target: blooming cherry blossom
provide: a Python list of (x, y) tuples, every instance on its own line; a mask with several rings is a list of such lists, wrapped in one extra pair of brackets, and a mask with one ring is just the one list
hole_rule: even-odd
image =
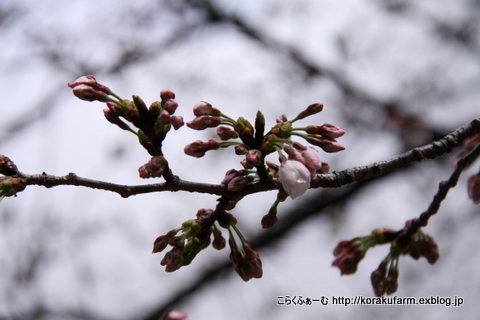
[(286, 192), (294, 199), (303, 194), (308, 190), (310, 186), (311, 176), (309, 169), (304, 165), (300, 162), (295, 160), (287, 160), (280, 165), (279, 171), (278, 178)]

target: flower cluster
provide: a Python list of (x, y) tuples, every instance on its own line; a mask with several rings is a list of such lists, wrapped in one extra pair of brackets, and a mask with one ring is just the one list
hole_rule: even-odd
[(138, 169), (140, 177), (145, 179), (146, 178), (157, 177), (161, 177), (164, 171), (165, 162), (165, 158), (161, 156), (155, 156), (151, 158), (149, 162), (142, 166)]
[[(215, 127), (219, 139), (211, 139), (205, 142), (198, 140), (187, 145), (184, 150), (187, 155), (198, 157), (203, 157), (207, 151), (233, 146), (236, 154), (245, 157), (240, 162), (244, 169), (240, 170), (233, 169), (227, 172), (222, 182), (228, 190), (233, 192), (243, 190), (248, 184), (268, 179), (274, 176), (278, 179), (286, 193), (294, 199), (301, 195), (310, 188), (311, 179), (318, 173), (326, 173), (329, 169), (329, 165), (321, 160), (315, 147), (305, 146), (292, 140), (292, 136), (299, 136), (311, 144), (318, 146), (327, 152), (337, 152), (345, 148), (335, 140), (346, 133), (338, 127), (330, 124), (294, 128), (293, 123), (323, 110), (323, 104), (316, 103), (309, 106), (297, 115), (293, 120), (289, 121), (285, 114), (277, 118), (277, 123), (265, 135), (265, 119), (262, 113), (258, 110), (254, 125), (242, 117), (235, 120), (229, 117), (207, 102), (201, 101), (193, 107), (194, 119), (187, 122), (187, 126), (196, 130), (202, 130)], [(265, 157), (272, 152), (278, 152), (281, 166), (273, 166), (265, 162)], [(265, 222), (264, 226), (272, 224)], [(283, 153), (288, 153), (288, 158)], [(268, 219), (272, 221), (276, 219)]]
[(393, 294), (398, 289), (398, 278), (399, 276), (398, 263), (400, 255), (409, 255), (416, 259), (423, 256), (427, 259), (430, 264), (434, 263), (439, 259), (438, 248), (433, 238), (425, 234), (420, 230), (413, 234), (406, 245), (401, 246), (396, 242), (400, 232), (395, 232), (390, 229), (375, 229), (369, 236), (359, 237), (346, 241), (341, 241), (334, 250), (335, 259), (331, 265), (340, 268), (341, 274), (352, 274), (356, 272), (358, 264), (364, 257), (366, 253), (371, 247), (382, 244), (391, 243), (389, 254), (384, 258), (377, 269), (372, 272), (371, 277), (371, 283), (376, 295), (381, 296), (385, 294)]
[[(258, 253), (253, 250), (249, 242), (245, 238), (234, 223), (228, 230), (230, 235), (228, 243), (231, 251), (230, 256), (230, 261), (234, 264), (236, 273), (245, 281), (248, 281), (253, 278), (261, 278), (263, 274), (262, 264), (260, 259)], [(240, 241), (240, 247), (237, 243), (235, 238), (234, 231)]]
[(368, 249), (376, 245), (385, 243), (387, 236), (391, 234), (393, 230), (387, 229), (375, 229), (370, 235), (362, 237), (358, 237), (350, 240), (342, 241), (336, 247), (333, 252), (335, 259), (332, 264), (340, 269), (342, 275), (347, 274), (352, 274), (356, 272), (358, 264), (364, 257)]
[(371, 283), (374, 290), (376, 296), (382, 296), (385, 294), (392, 294), (397, 291), (398, 285), (398, 278), (399, 274), (398, 269), (398, 262), (399, 258), (398, 256), (388, 255), (380, 264), (376, 270), (372, 272), (371, 277)]
[[(279, 189), (276, 200), (262, 220), (262, 228), (270, 228), (277, 222), (277, 206), (289, 196), (294, 199), (305, 193), (316, 174), (329, 172), (329, 165), (321, 159), (316, 146), (327, 152), (338, 152), (345, 148), (336, 140), (346, 132), (336, 126), (329, 124), (294, 127), (294, 123), (323, 111), (323, 104), (317, 103), (310, 105), (292, 120), (288, 120), (286, 115), (279, 116), (269, 131), (265, 130), (265, 116), (258, 110), (253, 124), (243, 117), (234, 120), (207, 102), (201, 100), (193, 108), (194, 118), (185, 124), (190, 128), (196, 130), (204, 130), (208, 128), (216, 128), (217, 138), (206, 141), (196, 140), (184, 147), (184, 153), (195, 158), (203, 157), (209, 151), (232, 147), (235, 154), (243, 157), (240, 161), (241, 168), (228, 170), (221, 182), (227, 192), (219, 200), (215, 210), (205, 209), (198, 210), (196, 219), (184, 222), (180, 228), (174, 229), (156, 239), (153, 246), (153, 253), (162, 252), (168, 245), (172, 249), (167, 252), (161, 262), (167, 272), (171, 272), (191, 263), (197, 254), (212, 243), (213, 247), (219, 250), (227, 245), (217, 224), (229, 232), (230, 259), (241, 278), (245, 281), (262, 276), (262, 265), (258, 254), (237, 228), (235, 218), (224, 210), (231, 210), (243, 196), (237, 194), (252, 184), (261, 183)], [(68, 84), (75, 96), (83, 100), (104, 102), (107, 106), (103, 111), (106, 119), (120, 128), (135, 134), (141, 144), (151, 156), (150, 160), (138, 169), (140, 178), (164, 177), (169, 182), (178, 181), (169, 168), (168, 163), (162, 151), (162, 144), (172, 126), (176, 130), (183, 126), (183, 118), (174, 114), (178, 106), (174, 93), (168, 89), (160, 92), (161, 101), (155, 101), (148, 108), (140, 97), (134, 95), (131, 100), (122, 99), (106, 86), (99, 84), (93, 76), (84, 76)], [(278, 152), (279, 165), (265, 160), (266, 156)], [(310, 146), (304, 145), (291, 139), (295, 136), (304, 139)]]
[(430, 235), (426, 235), (420, 230), (414, 234), (409, 246), (406, 251), (410, 256), (417, 260), (421, 257), (424, 257), (430, 264), (434, 264), (438, 260), (439, 256), (438, 247), (436, 243)]
[[(263, 272), (261, 261), (257, 252), (254, 251), (249, 243), (237, 227), (237, 221), (231, 214), (224, 211), (219, 218), (215, 216), (214, 211), (209, 209), (202, 209), (197, 212), (197, 219), (185, 221), (180, 228), (170, 230), (169, 232), (157, 238), (154, 243), (152, 253), (157, 253), (162, 251), (168, 246), (173, 247), (170, 251), (166, 253), (160, 264), (166, 267), (164, 271), (171, 272), (175, 271), (184, 266), (189, 265), (199, 252), (207, 247), (212, 243), (213, 247), (218, 250), (224, 249), (226, 245), (226, 241), (215, 221), (223, 228), (227, 229), (229, 234), (230, 260), (234, 265), (236, 271), (244, 281), (248, 281), (253, 278), (261, 278)], [(237, 239), (240, 239), (240, 245), (237, 244)], [(180, 231), (181, 235), (177, 235)]]
[[(225, 241), (218, 231), (213, 232), (216, 227), (214, 224), (213, 210), (202, 209), (197, 211), (197, 218), (193, 220), (188, 220), (184, 222), (180, 228), (170, 230), (167, 234), (160, 236), (155, 240), (152, 253), (157, 253), (163, 251), (169, 244), (173, 249), (166, 253), (160, 264), (166, 267), (164, 271), (171, 272), (175, 271), (184, 266), (189, 265), (199, 252), (210, 245), (212, 232), (214, 235), (214, 247), (218, 249), (222, 248), (221, 242), (225, 247)], [(182, 233), (177, 236), (180, 231)]]
[[(170, 90), (164, 90), (160, 92), (161, 101), (155, 101), (148, 108), (140, 97), (134, 95), (131, 100), (122, 99), (107, 87), (98, 83), (93, 76), (87, 75), (79, 78), (68, 85), (73, 91), (74, 95), (83, 100), (105, 102), (107, 107), (103, 110), (105, 118), (112, 123), (124, 130), (129, 131), (137, 135), (140, 143), (149, 153), (153, 158), (145, 165), (139, 168), (139, 173), (141, 178), (160, 177), (163, 173), (166, 179), (172, 177), (167, 162), (163, 157), (162, 143), (172, 126), (176, 130), (184, 125), (183, 117), (174, 115), (179, 103), (175, 99), (175, 94)], [(124, 120), (134, 125), (138, 130), (132, 129)]]

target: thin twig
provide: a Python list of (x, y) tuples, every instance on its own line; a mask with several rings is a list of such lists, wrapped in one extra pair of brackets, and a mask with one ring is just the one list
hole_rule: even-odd
[(409, 221), (406, 223), (405, 227), (397, 232), (394, 237), (398, 239), (397, 241), (401, 246), (409, 243), (411, 236), (417, 232), (421, 228), (427, 226), (430, 218), (437, 213), (443, 200), (445, 199), (450, 189), (455, 187), (463, 170), (475, 161), (480, 155), (480, 143), (468, 154), (457, 162), (457, 166), (456, 168), (448, 179), (439, 183), (438, 189), (427, 209), (427, 210), (421, 213), (419, 217)]

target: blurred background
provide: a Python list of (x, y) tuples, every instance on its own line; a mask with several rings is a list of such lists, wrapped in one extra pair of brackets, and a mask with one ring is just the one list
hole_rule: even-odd
[[(73, 171), (79, 176), (122, 184), (141, 184), (157, 181), (139, 179), (137, 169), (151, 158), (131, 135), (104, 120), (101, 103), (76, 100), (66, 84), (88, 73), (126, 99), (136, 93), (149, 104), (159, 98), (160, 89), (173, 89), (180, 106), (176, 113), (191, 121), (192, 106), (203, 99), (233, 118), (243, 116), (253, 121), (257, 110), (262, 110), (270, 127), (281, 113), (291, 118), (311, 103), (324, 102), (324, 111), (301, 122), (306, 125), (332, 123), (344, 129), (347, 133), (340, 140), (347, 150), (336, 154), (322, 154), (322, 160), (331, 164), (331, 170), (341, 170), (382, 160), (439, 138), (478, 117), (480, 90), (480, 0), (352, 0), (344, 1), (322, 0), (157, 0), (119, 1), (1, 0), (0, 5), (0, 153), (12, 158), (22, 172), (63, 175)], [(336, 189), (309, 190), (303, 197), (280, 204), (278, 226), (266, 232), (259, 222), (277, 196), (275, 191), (248, 196), (233, 211), (241, 229), (263, 258), (264, 276), (244, 284), (228, 262), (228, 250), (205, 249), (190, 265), (168, 275), (159, 264), (164, 254), (151, 255), (153, 239), (193, 217), (200, 208), (214, 208), (216, 196), (185, 193), (142, 194), (125, 199), (108, 192), (68, 186), (47, 188), (30, 186), (15, 198), (4, 199), (0, 205), (0, 319), (158, 319), (171, 307), (189, 312), (189, 319), (367, 319), (377, 318), (402, 319), (429, 317), (437, 319), (477, 319), (480, 280), (478, 244), (479, 212), (467, 197), (466, 178), (478, 169), (478, 163), (467, 171), (425, 230), (437, 240), (441, 256), (436, 265), (401, 257), (398, 297), (463, 297), (464, 306), (341, 306), (337, 305), (277, 306), (277, 296), (332, 297), (374, 296), (369, 277), (389, 250), (385, 246), (370, 250), (355, 274), (341, 277), (338, 269), (331, 267), (334, 246), (340, 241), (364, 235), (379, 227), (398, 229), (427, 208), (439, 183), (449, 177), (457, 150), (439, 159), (425, 161), (393, 174)], [(186, 180), (219, 183), (228, 169), (239, 169), (241, 159), (228, 149), (210, 153), (198, 160), (184, 155), (183, 147), (192, 140), (212, 138), (215, 130), (195, 131), (185, 127), (169, 133), (163, 149), (174, 173)]]

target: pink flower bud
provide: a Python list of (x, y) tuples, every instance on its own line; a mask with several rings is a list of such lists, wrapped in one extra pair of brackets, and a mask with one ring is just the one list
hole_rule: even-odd
[(151, 158), (149, 162), (142, 166), (138, 169), (140, 177), (145, 179), (146, 178), (157, 177), (161, 177), (164, 171), (165, 159), (159, 156), (156, 156)]
[(170, 115), (174, 114), (178, 106), (178, 102), (176, 100), (170, 99), (166, 101), (163, 104), (163, 109), (167, 111)]
[(122, 115), (122, 111), (121, 108), (119, 108), (117, 104), (113, 102), (107, 102), (106, 104), (109, 110), (114, 114), (118, 116)]
[(226, 185), (235, 177), (239, 175), (243, 175), (242, 176), (247, 174), (247, 171), (245, 170), (241, 170), (239, 171), (235, 169), (231, 169), (227, 171), (224, 178), (221, 183), (222, 184)]
[(382, 261), (382, 262), (376, 270), (372, 272), (371, 277), (371, 283), (374, 289), (375, 295), (379, 297), (383, 295), (385, 293), (384, 280), (386, 275), (387, 269), (387, 263)]
[(124, 130), (131, 130), (131, 128), (124, 122), (120, 119), (118, 115), (113, 112), (112, 109), (103, 109), (104, 115), (107, 120), (112, 123), (117, 125), (119, 127)]
[(170, 119), (170, 121), (175, 130), (177, 130), (184, 125), (184, 121), (182, 116), (171, 116)]
[(263, 216), (261, 222), (262, 228), (266, 229), (270, 228), (274, 226), (278, 220), (277, 216), (277, 212), (276, 207), (272, 207), (267, 214)]
[(326, 138), (333, 139), (339, 138), (345, 134), (345, 131), (338, 127), (334, 125), (330, 124), (324, 124), (320, 126), (307, 126), (305, 131), (309, 134), (318, 134)]
[(258, 150), (254, 149), (256, 150), (249, 150), (244, 162), (245, 162), (244, 166), (247, 168), (251, 169), (252, 168), (255, 166), (260, 164), (262, 159), (262, 153)]
[(207, 102), (203, 101), (196, 103), (193, 109), (193, 111), (194, 115), (198, 117), (198, 116), (207, 115), (211, 115), (211, 113), (213, 108), (211, 104)]
[(480, 173), (476, 173), (478, 174), (473, 175), (469, 178), (467, 183), (468, 187), (468, 195), (471, 200), (476, 204), (480, 203)]
[(96, 90), (92, 87), (84, 84), (81, 84), (74, 87), (73, 88), (73, 92), (76, 97), (82, 100), (89, 101), (95, 101), (106, 102), (108, 97), (108, 95), (102, 91)]
[(279, 123), (288, 121), (287, 116), (284, 114), (283, 114), (277, 118), (276, 119), (276, 123)]
[(213, 228), (213, 233), (214, 239), (212, 242), (212, 246), (217, 250), (221, 250), (225, 247), (226, 243), (226, 241), (224, 237), (222, 236), (221, 232), (217, 227)]
[(384, 281), (384, 289), (386, 294), (388, 295), (392, 294), (397, 291), (398, 287), (398, 277), (399, 275), (398, 268), (390, 268), (387, 276)]
[(332, 153), (334, 152), (338, 152), (344, 150), (345, 148), (344, 146), (333, 139), (324, 139), (318, 136), (312, 135), (311, 135), (305, 140), (311, 144), (318, 146), (324, 150), (326, 152)]
[(200, 158), (198, 157), (203, 157), (207, 151), (218, 149), (220, 146), (217, 140), (213, 139), (210, 140), (205, 142), (204, 142), (200, 140), (195, 141), (185, 146), (184, 150), (185, 154), (195, 157)]
[(75, 87), (81, 85), (86, 85), (93, 88), (93, 89), (109, 94), (111, 93), (111, 90), (107, 87), (101, 84), (96, 81), (95, 77), (94, 77), (90, 75), (86, 75), (78, 78), (74, 82), (68, 83), (68, 86), (73, 89)]
[(198, 116), (194, 119), (191, 121), (187, 121), (187, 126), (193, 129), (198, 130), (203, 130), (210, 127), (217, 127), (221, 122), (221, 118), (207, 115), (201, 115), (203, 116)]
[(235, 139), (233, 138), (238, 138), (238, 133), (232, 129), (228, 127), (223, 126), (219, 126), (218, 128), (217, 126), (216, 132), (220, 139), (224, 140)]
[(305, 165), (305, 160), (302, 153), (298, 150), (288, 145), (284, 145), (283, 149), (286, 151), (289, 156), (288, 159), (298, 161)]
[(243, 190), (247, 184), (251, 183), (254, 179), (254, 178), (255, 177), (246, 175), (247, 176), (237, 176), (230, 180), (227, 185), (227, 189), (232, 192), (237, 192)]
[(309, 171), (305, 165), (298, 161), (292, 160), (287, 160), (281, 164), (279, 169), (278, 178), (282, 185), (285, 191), (294, 199), (306, 192), (310, 188), (311, 175)]
[(304, 150), (302, 152), (303, 157), (305, 160), (305, 165), (309, 170), (312, 176), (312, 179), (315, 175), (317, 170), (321, 170), (323, 168), (323, 164), (319, 156), (318, 151), (314, 148), (309, 146)]
[(150, 178), (150, 174), (149, 170), (144, 166), (140, 166), (142, 167), (139, 167), (138, 172), (139, 170), (139, 176), (143, 179)]
[(160, 93), (160, 97), (162, 101), (166, 101), (170, 99), (174, 99), (175, 97), (175, 93), (173, 91), (166, 89), (168, 90), (162, 90)]
[(295, 120), (299, 120), (307, 117), (322, 111), (323, 109), (323, 104), (319, 103), (316, 103), (309, 105), (306, 109), (299, 113), (295, 119)]
[(106, 102), (108, 96), (112, 91), (107, 87), (98, 83), (94, 77), (89, 75), (87, 75), (79, 78), (73, 82), (67, 84), (72, 89), (75, 96), (82, 100), (93, 101), (97, 100), (101, 102)]
[(186, 320), (188, 316), (188, 313), (179, 311), (177, 310), (170, 310), (164, 317), (162, 320)]

